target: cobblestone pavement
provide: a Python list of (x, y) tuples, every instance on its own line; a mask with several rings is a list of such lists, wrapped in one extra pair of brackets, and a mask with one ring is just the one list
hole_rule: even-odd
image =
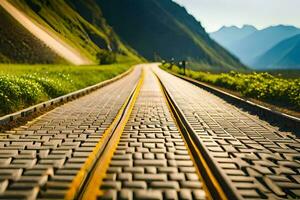
[(86, 160), (89, 155), (100, 139), (105, 129), (111, 124), (122, 105), (126, 100), (134, 88), (139, 78), (141, 69), (138, 66), (131, 74), (120, 80), (102, 88), (88, 95), (63, 105), (30, 122), (26, 125), (7, 132), (0, 134), (0, 199), (34, 199), (38, 198), (43, 199), (63, 199), (70, 186), (73, 179)]
[(205, 199), (206, 195), (201, 181), (200, 181), (193, 163), (181, 135), (174, 122), (165, 100), (158, 81), (149, 67), (145, 67), (145, 80), (140, 92), (139, 96), (124, 130), (117, 148), (111, 161), (105, 178), (101, 187), (105, 195), (100, 199), (201, 199)]
[(156, 67), (154, 68), (165, 86), (193, 129), (199, 141), (208, 152), (210, 157), (236, 194), (241, 199), (300, 199), (300, 140), (292, 133), (279, 131), (278, 127), (273, 127), (255, 116), (249, 114), (229, 104), (220, 98), (193, 85), (167, 73)]

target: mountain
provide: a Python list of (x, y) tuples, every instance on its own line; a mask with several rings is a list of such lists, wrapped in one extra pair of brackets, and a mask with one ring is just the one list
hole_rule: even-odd
[(243, 62), (249, 65), (251, 65), (256, 58), (264, 53), (272, 47), (281, 41), (288, 38), (298, 34), (300, 33), (300, 29), (297, 28), (293, 26), (277, 25), (279, 26), (273, 26), (257, 31), (250, 35), (242, 39), (237, 41), (229, 47), (230, 51), (240, 58)]
[(95, 0), (100, 6), (104, 16), (108, 22), (123, 41), (137, 51), (141, 55), (150, 60), (153, 60), (158, 57), (168, 60), (172, 58), (179, 60), (185, 59), (189, 61), (189, 65), (194, 69), (226, 70), (237, 69), (246, 69), (238, 60), (222, 47), (212, 40), (198, 21), (194, 17), (187, 13), (186, 9), (182, 7), (170, 0)]
[[(96, 55), (114, 52), (121, 59), (139, 59), (136, 52), (122, 42), (107, 23), (102, 15), (101, 8), (92, 0), (48, 0), (11, 0), (10, 2), (16, 7), (53, 35), (65, 41), (73, 48), (78, 50), (83, 55), (90, 59), (97, 64), (100, 58)], [(82, 7), (80, 9), (81, 13), (78, 12), (78, 7)]]
[(244, 38), (257, 31), (257, 30), (254, 26), (248, 25), (244, 25), (243, 27), (239, 28), (236, 26), (228, 26), (230, 27), (224, 26), (217, 31), (215, 32), (210, 33), (210, 37), (216, 41), (224, 47), (229, 49), (230, 46), (237, 41), (238, 41)]
[(273, 47), (273, 46), (286, 39), (296, 35), (300, 33), (300, 29), (293, 26), (279, 25), (277, 26), (273, 26), (260, 30), (255, 30), (255, 28), (251, 26), (245, 26), (240, 29), (236, 27), (223, 27), (216, 32), (210, 34), (210, 36), (240, 59), (244, 63), (252, 67), (256, 62), (257, 58)]
[(12, 17), (1, 7), (0, 8), (0, 63), (42, 63), (46, 64), (55, 63), (67, 63), (55, 53), (43, 43), (36, 38), (30, 33)]
[(256, 59), (253, 65), (257, 69), (300, 69), (300, 58), (299, 54), (300, 50), (300, 34), (297, 35), (292, 37), (284, 40), (279, 43), (265, 53), (261, 56)]

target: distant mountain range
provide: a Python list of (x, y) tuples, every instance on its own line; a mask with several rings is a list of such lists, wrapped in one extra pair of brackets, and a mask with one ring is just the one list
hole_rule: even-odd
[[(278, 45), (282, 42), (285, 44), (292, 44), (290, 38), (300, 33), (300, 29), (293, 26), (277, 25), (279, 26), (272, 26), (261, 30), (257, 30), (253, 27), (245, 26), (241, 28), (233, 27), (223, 27), (218, 31), (210, 34), (210, 36), (222, 45), (239, 58), (246, 64), (256, 69), (275, 68), (298, 68), (294, 64), (298, 64), (295, 59), (295, 57), (285, 58), (284, 62), (275, 61), (278, 57), (271, 58), (270, 56), (274, 54), (269, 52), (277, 52), (276, 55), (282, 57), (284, 56), (284, 52), (289, 51), (286, 49), (277, 49), (283, 47), (288, 47), (285, 45)], [(279, 65), (285, 63), (284, 67)], [(230, 30), (230, 36), (227, 35)], [(284, 40), (288, 40), (288, 42), (284, 42)], [(289, 56), (288, 52), (285, 56)], [(290, 49), (294, 46), (290, 46), (289, 49)], [(271, 49), (276, 48), (274, 51)], [(271, 63), (273, 59), (274, 63)]]
[(249, 25), (245, 25), (241, 28), (239, 28), (235, 26), (231, 26), (227, 27), (228, 26), (223, 26), (222, 28), (217, 31), (210, 34), (211, 38), (215, 40), (220, 43), (220, 44), (226, 48), (230, 48), (232, 44), (244, 38), (257, 31), (257, 29), (253, 26)]
[(284, 40), (280, 42), (265, 53), (257, 58), (253, 63), (253, 66), (263, 66), (265, 70), (266, 69), (300, 69), (300, 34), (297, 35), (292, 37)]

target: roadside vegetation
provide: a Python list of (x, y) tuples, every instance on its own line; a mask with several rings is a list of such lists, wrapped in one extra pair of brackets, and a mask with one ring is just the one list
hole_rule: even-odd
[[(296, 78), (300, 78), (300, 70), (298, 69), (288, 69), (284, 70), (269, 70), (265, 71), (266, 72), (277, 77), (284, 78), (291, 78), (295, 79)], [(259, 72), (263, 72), (263, 71), (256, 71)]]
[(66, 94), (103, 81), (114, 77), (128, 70), (133, 63), (120, 63), (120, 64), (93, 66), (81, 66), (59, 65), (18, 65), (0, 64), (0, 115), (5, 115), (44, 101), (61, 96)]
[[(217, 74), (206, 72), (194, 71), (190, 70), (186, 70), (185, 76), (189, 77), (193, 79), (213, 85), (223, 88), (228, 89), (232, 91), (237, 92), (242, 96), (255, 99), (271, 104), (299, 112), (300, 110), (300, 78), (284, 78), (287, 76), (276, 76), (269, 74), (271, 73), (263, 72), (241, 73), (232, 71), (228, 73), (221, 73)], [(163, 69), (168, 70), (181, 75), (184, 75), (184, 70), (174, 65), (172, 67), (167, 63), (161, 66)]]

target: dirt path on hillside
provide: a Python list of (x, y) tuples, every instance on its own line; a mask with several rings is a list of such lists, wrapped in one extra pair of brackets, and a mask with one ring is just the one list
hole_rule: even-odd
[(6, 0), (0, 0), (0, 6), (1, 6), (16, 20), (21, 24), (30, 32), (36, 37), (46, 44), (46, 45), (54, 51), (59, 55), (71, 63), (77, 65), (83, 65), (92, 64), (92, 61), (83, 56), (77, 51), (73, 48), (71, 47), (63, 41), (58, 38), (53, 37), (51, 34), (42, 28), (31, 19), (22, 12), (16, 8)]

